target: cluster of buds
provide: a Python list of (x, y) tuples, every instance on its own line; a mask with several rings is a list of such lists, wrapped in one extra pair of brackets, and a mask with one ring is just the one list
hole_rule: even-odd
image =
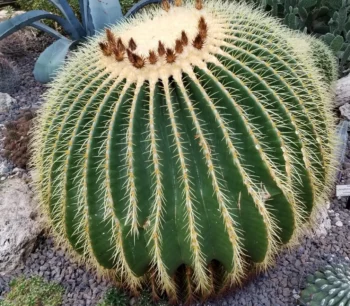
[[(114, 56), (115, 60), (119, 62), (127, 58), (134, 67), (140, 69), (144, 67), (147, 62), (152, 65), (156, 64), (159, 58), (165, 56), (166, 63), (174, 63), (178, 55), (184, 52), (184, 47), (188, 46), (188, 37), (185, 31), (181, 31), (181, 37), (175, 40), (175, 49), (166, 48), (160, 40), (158, 43), (158, 47), (157, 52), (150, 49), (148, 57), (141, 56), (136, 54), (137, 45), (133, 38), (130, 39), (126, 48), (120, 37), (117, 39), (110, 29), (106, 29), (107, 42), (100, 42), (99, 45), (104, 55), (109, 57)], [(208, 34), (208, 26), (203, 16), (199, 18), (198, 27), (198, 33), (192, 42), (193, 47), (200, 50), (203, 46)], [(162, 0), (162, 8), (167, 11), (171, 8), (168, 0)], [(196, 0), (196, 7), (198, 10), (202, 9), (202, 0)], [(182, 0), (175, 0), (175, 6), (179, 6), (182, 4)]]

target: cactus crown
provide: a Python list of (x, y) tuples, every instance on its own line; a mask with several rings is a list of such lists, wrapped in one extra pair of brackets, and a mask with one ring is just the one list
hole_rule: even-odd
[[(202, 6), (201, 1), (197, 2), (195, 6), (191, 5), (183, 6), (177, 1), (173, 7), (166, 1), (162, 1), (163, 12), (158, 10), (149, 12), (113, 31), (107, 28), (105, 40), (98, 43), (103, 55), (100, 59), (101, 63), (111, 73), (120, 78), (126, 78), (133, 83), (142, 78), (150, 82), (156, 82), (160, 79), (182, 74), (183, 69), (204, 61), (210, 56), (210, 48), (215, 47), (214, 38), (223, 34), (222, 26), (214, 20), (214, 16), (206, 11), (198, 8)], [(208, 29), (208, 23), (212, 25)], [(186, 21), (186, 27), (183, 26)]]
[(135, 290), (148, 279), (151, 283), (154, 294), (164, 291), (175, 300), (183, 290), (189, 299), (196, 295), (206, 296), (240, 282), (250, 268), (266, 268), (282, 245), (295, 242), (306, 219), (327, 194), (333, 172), (334, 127), (330, 109), (331, 90), (310, 52), (312, 42), (303, 35), (292, 33), (259, 11), (255, 11), (245, 4), (199, 1), (182, 3), (178, 0), (172, 5), (163, 0), (162, 6), (146, 12), (120, 24), (93, 38), (73, 56), (59, 74), (46, 95), (47, 101), (38, 118), (34, 135), (34, 164), (37, 170), (36, 185), (58, 240), (66, 243), (87, 262), (108, 274), (112, 270), (120, 281)]

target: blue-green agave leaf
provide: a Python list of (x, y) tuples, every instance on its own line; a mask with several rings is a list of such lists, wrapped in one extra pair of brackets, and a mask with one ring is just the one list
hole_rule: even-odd
[(59, 23), (66, 32), (74, 38), (78, 34), (75, 28), (71, 24), (61, 17), (42, 10), (33, 10), (14, 17), (0, 23), (0, 39), (2, 39), (26, 26), (31, 26), (35, 22), (44, 19), (50, 19), (55, 21)]
[[(76, 16), (73, 11), (67, 0), (48, 0), (59, 9), (63, 15), (72, 26), (76, 29), (79, 34), (79, 36), (83, 38), (86, 34), (85, 30)], [(79, 37), (75, 37), (72, 39), (78, 39)]]
[(142, 0), (140, 1), (131, 7), (129, 11), (125, 14), (125, 18), (129, 17), (135, 14), (141, 9), (146, 6), (153, 3), (159, 3), (162, 1), (160, 0)]
[(54, 77), (56, 73), (58, 68), (64, 63), (67, 54), (70, 49), (76, 42), (63, 38), (56, 41), (47, 48), (42, 52), (37, 61), (34, 68), (34, 76), (36, 80), (42, 83), (46, 83), (50, 81)]
[(37, 29), (45, 32), (53, 37), (57, 39), (65, 38), (64, 36), (57, 31), (46, 25), (40, 22), (35, 22), (31, 24), (31, 26)]
[(114, 24), (123, 18), (123, 16), (120, 4), (118, 0), (83, 0), (86, 4), (82, 6), (86, 9), (86, 14), (87, 18), (86, 23), (87, 32), (92, 35), (104, 29), (108, 24)]
[(88, 2), (85, 0), (79, 0), (80, 13), (82, 21), (82, 23), (84, 28), (87, 33), (89, 32), (88, 29), (87, 25), (88, 23), (88, 19), (89, 19), (87, 15), (88, 13)]

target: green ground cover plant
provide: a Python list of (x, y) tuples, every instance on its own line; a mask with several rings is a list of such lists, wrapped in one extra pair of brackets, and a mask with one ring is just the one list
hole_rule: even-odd
[(15, 279), (11, 281), (10, 286), (10, 292), (6, 294), (5, 299), (0, 301), (0, 306), (39, 306), (37, 305), (46, 306), (60, 306), (62, 302), (62, 298), (64, 291), (62, 287), (56, 283), (50, 282), (45, 281), (42, 277), (37, 276), (33, 276), (29, 278), (20, 277)]

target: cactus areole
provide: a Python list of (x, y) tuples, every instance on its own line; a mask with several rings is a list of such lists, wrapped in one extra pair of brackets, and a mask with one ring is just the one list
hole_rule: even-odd
[[(317, 68), (310, 51), (313, 39), (286, 29), (260, 11), (256, 11), (244, 4), (201, 1), (182, 3), (178, 0), (171, 4), (165, 1), (159, 7), (150, 9), (94, 37), (75, 53), (58, 75), (46, 95), (46, 101), (34, 130), (34, 163), (36, 170), (36, 186), (58, 240), (64, 242), (87, 263), (115, 277), (130, 288), (137, 290), (143, 283), (150, 283), (155, 294), (165, 292), (174, 300), (185, 290), (187, 297), (208, 295), (240, 282), (251, 269), (268, 267), (278, 250), (285, 244), (295, 242), (302, 227), (314, 208), (326, 197), (332, 177), (334, 128), (330, 110), (331, 91), (323, 72)], [(334, 61), (330, 58), (325, 66), (333, 67)]]

